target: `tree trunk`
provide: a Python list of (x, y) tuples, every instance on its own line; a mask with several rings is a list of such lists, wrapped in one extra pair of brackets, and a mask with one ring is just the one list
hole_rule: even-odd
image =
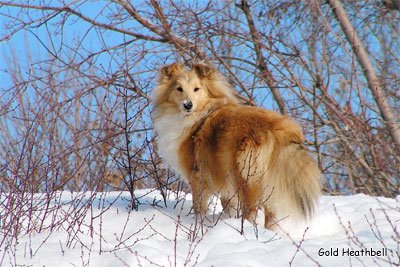
[(392, 110), (382, 89), (367, 52), (364, 48), (360, 39), (357, 33), (354, 29), (343, 8), (340, 0), (327, 0), (328, 3), (336, 17), (348, 41), (351, 45), (353, 52), (354, 52), (367, 80), (370, 90), (379, 109), (381, 115), (389, 131), (391, 138), (399, 150), (400, 147), (400, 127), (396, 120)]

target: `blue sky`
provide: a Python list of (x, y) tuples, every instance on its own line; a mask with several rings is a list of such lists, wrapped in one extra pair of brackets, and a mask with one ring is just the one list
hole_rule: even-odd
[[(17, 57), (18, 61), (22, 65), (25, 72), (31, 67), (26, 66), (27, 59), (31, 54), (33, 61), (44, 60), (48, 58), (49, 53), (57, 54), (62, 58), (66, 57), (77, 48), (79, 49), (76, 60), (78, 62), (86, 58), (89, 52), (103, 49), (107, 46), (111, 47), (122, 42), (125, 37), (121, 34), (108, 31), (104, 34), (99, 34), (99, 29), (73, 15), (69, 16), (60, 28), (61, 15), (59, 15), (37, 28), (38, 23), (34, 23), (14, 34), (11, 38), (0, 43), (0, 52), (3, 59), (0, 64), (2, 84), (2, 88), (7, 88), (10, 81), (8, 76), (3, 71), (7, 68), (7, 64), (4, 58), (9, 57), (13, 54)], [(104, 23), (108, 22), (101, 13), (107, 11), (107, 5), (114, 5), (107, 1), (83, 1), (76, 10), (88, 17), (95, 19), (99, 22)], [(42, 15), (41, 11), (35, 10), (29, 10), (27, 14), (20, 13), (20, 9), (15, 7), (1, 7), (0, 12), (3, 14), (9, 14), (27, 21), (29, 16), (35, 19)], [(6, 26), (16, 21), (1, 15), (1, 25)], [(1, 39), (10, 32), (5, 27), (1, 27), (0, 34)], [(99, 59), (104, 62), (110, 61), (109, 56), (105, 53), (99, 56), (105, 58)], [(126, 23), (122, 26), (127, 27), (133, 26)], [(88, 48), (88, 52), (78, 48)], [(61, 6), (52, 1), (54, 6)], [(77, 40), (81, 42), (79, 47), (77, 45)], [(59, 34), (53, 35), (56, 30)], [(72, 48), (70, 45), (76, 45)], [(129, 40), (130, 36), (125, 39)], [(36, 3), (32, 2), (33, 6)], [(49, 14), (52, 12), (45, 12)]]

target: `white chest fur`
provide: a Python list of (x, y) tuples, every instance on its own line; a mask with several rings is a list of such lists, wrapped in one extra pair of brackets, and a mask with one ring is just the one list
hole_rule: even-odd
[(178, 149), (179, 149), (181, 142), (183, 142), (186, 137), (185, 130), (193, 125), (194, 121), (192, 119), (186, 118), (180, 113), (175, 114), (170, 114), (161, 116), (153, 122), (153, 124), (158, 134), (158, 138), (159, 152), (161, 156), (164, 160), (176, 173), (181, 175), (182, 179), (184, 176), (179, 161)]

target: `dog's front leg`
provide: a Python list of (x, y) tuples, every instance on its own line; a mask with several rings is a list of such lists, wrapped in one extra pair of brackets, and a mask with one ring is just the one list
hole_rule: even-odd
[(197, 172), (193, 173), (192, 172), (192, 176), (190, 180), (190, 185), (192, 193), (193, 203), (193, 209), (195, 214), (196, 220), (196, 222), (200, 222), (202, 223), (207, 212), (208, 208), (208, 202), (210, 195), (209, 187), (205, 181), (201, 179), (201, 175)]

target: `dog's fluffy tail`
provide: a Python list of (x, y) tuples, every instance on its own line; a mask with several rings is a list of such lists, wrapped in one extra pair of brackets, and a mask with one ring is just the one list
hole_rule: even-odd
[(321, 190), (321, 173), (313, 159), (303, 145), (295, 143), (291, 143), (281, 148), (277, 154), (274, 173), (276, 178), (276, 182), (274, 190), (274, 194), (278, 197), (277, 201), (281, 204), (286, 203), (286, 212), (290, 215), (298, 218), (309, 219), (312, 215), (316, 206)]

